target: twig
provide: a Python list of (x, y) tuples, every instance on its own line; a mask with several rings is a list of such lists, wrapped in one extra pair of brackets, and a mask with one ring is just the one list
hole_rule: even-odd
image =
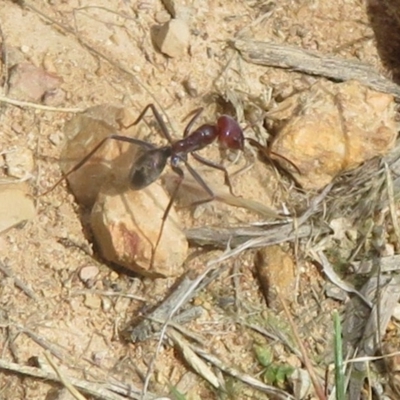
[(180, 314), (176, 315), (176, 311), (190, 301), (195, 295), (212, 281), (226, 269), (221, 268), (214, 271), (208, 270), (203, 273), (200, 277), (204, 275), (203, 279), (199, 281), (199, 277), (192, 278), (187, 275), (181, 278), (180, 282), (176, 283), (165, 299), (151, 312), (146, 316), (143, 317), (143, 321), (133, 327), (127, 329), (126, 331), (133, 342), (138, 342), (143, 341), (150, 337), (153, 333), (159, 330), (161, 325), (160, 320), (164, 324), (174, 315), (173, 321), (180, 321)]
[(44, 355), (47, 361), (53, 369), (55, 372), (60, 381), (64, 386), (71, 394), (74, 397), (78, 400), (86, 400), (84, 396), (71, 384), (69, 378), (68, 379), (64, 376), (56, 365), (52, 360), (49, 353), (46, 351)]
[(397, 240), (397, 244), (400, 245), (400, 229), (397, 214), (395, 198), (395, 194), (393, 182), (392, 173), (389, 167), (387, 162), (383, 162), (385, 170), (387, 187), (388, 199), (390, 213), (394, 230)]
[(170, 328), (167, 333), (174, 343), (179, 349), (183, 357), (186, 361), (199, 375), (217, 389), (221, 387), (221, 382), (217, 377), (212, 371), (210, 367), (195, 353), (191, 347), (190, 343), (181, 335), (177, 332)]
[[(225, 248), (228, 244), (233, 248), (229, 254), (236, 255), (248, 248), (257, 248), (291, 241), (297, 238), (302, 238), (310, 236), (313, 232), (313, 228), (309, 225), (305, 225), (301, 227), (295, 232), (292, 225), (288, 225), (284, 226), (280, 225), (268, 230), (257, 227), (220, 228), (208, 227), (193, 228), (185, 230), (186, 237), (191, 243), (202, 246), (213, 246), (219, 248)], [(330, 230), (327, 228), (322, 228), (322, 233)]]
[(9, 98), (4, 96), (0, 96), (0, 102), (11, 104), (16, 106), (33, 108), (46, 111), (60, 112), (73, 113), (80, 113), (85, 111), (85, 109), (77, 108), (70, 108), (54, 107), (23, 101), (18, 100)]
[(400, 86), (385, 78), (378, 73), (372, 66), (360, 62), (356, 60), (348, 60), (335, 57), (331, 57), (315, 52), (304, 50), (300, 48), (276, 43), (247, 40), (236, 40), (231, 43), (240, 53), (246, 61), (259, 65), (290, 69), (294, 71), (321, 76), (338, 81), (358, 80), (358, 81), (374, 90), (392, 94), (400, 99)]
[(24, 292), (27, 296), (36, 301), (38, 301), (38, 299), (33, 291), (26, 285), (20, 279), (14, 275), (10, 268), (6, 266), (3, 262), (0, 261), (0, 271), (2, 272), (8, 277), (12, 278), (14, 281), (15, 286), (16, 286)]
[(294, 336), (298, 346), (302, 355), (302, 360), (309, 374), (313, 384), (316, 394), (320, 400), (327, 400), (314, 369), (308, 356), (307, 350), (305, 348), (299, 335), (295, 324), (292, 318), (286, 303), (278, 290), (277, 289), (277, 294), (284, 310), (286, 316), (290, 325)]
[[(222, 272), (223, 268), (216, 270), (212, 267), (207, 267), (203, 272), (192, 281), (187, 275), (183, 278), (184, 285), (188, 289), (184, 292), (180, 292), (178, 297), (174, 292), (166, 301), (170, 303), (168, 308), (170, 311), (166, 319), (160, 334), (160, 338), (157, 345), (156, 351), (150, 363), (146, 376), (142, 393), (143, 397), (147, 392), (147, 390), (153, 370), (153, 366), (161, 348), (166, 332), (169, 322), (179, 309), (194, 296), (197, 291), (206, 286), (211, 280), (211, 276)], [(171, 296), (175, 300), (171, 302)], [(210, 277), (206, 278), (210, 273)]]
[(288, 393), (282, 390), (269, 385), (267, 385), (260, 381), (247, 374), (243, 373), (232, 367), (226, 365), (219, 359), (215, 356), (206, 352), (202, 349), (195, 345), (191, 345), (192, 350), (200, 356), (218, 368), (222, 371), (240, 380), (245, 383), (254, 388), (270, 395), (274, 398), (282, 400), (294, 400), (294, 397)]
[[(123, 395), (112, 393), (109, 389), (105, 388), (105, 385), (94, 383), (70, 377), (69, 380), (72, 385), (86, 393), (99, 399), (106, 400), (118, 400), (135, 399), (139, 399), (139, 391), (131, 387), (126, 389)], [(55, 382), (60, 382), (60, 380), (55, 373), (47, 372), (35, 367), (26, 366), (0, 359), (0, 369), (14, 372), (20, 374)], [(148, 393), (148, 400), (156, 398), (156, 395)]]
[(0, 24), (0, 29), (1, 49), (1, 60), (3, 64), (2, 70), (3, 80), (4, 78), (3, 87), (4, 93), (7, 93), (8, 89), (8, 72), (9, 68), (8, 61), (7, 46), (5, 41), (5, 37), (2, 29), (1, 22)]

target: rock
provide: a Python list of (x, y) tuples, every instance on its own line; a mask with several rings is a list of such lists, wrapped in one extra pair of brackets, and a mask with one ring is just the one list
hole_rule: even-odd
[(25, 183), (0, 185), (0, 233), (18, 225), (35, 217), (35, 208), (33, 200), (29, 195), (29, 186)]
[(7, 152), (4, 154), (5, 166), (8, 176), (16, 178), (21, 179), (28, 177), (33, 173), (34, 167), (34, 159), (31, 150), (24, 148), (19, 148), (14, 151)]
[(184, 1), (170, 0), (162, 0), (163, 4), (167, 10), (173, 18), (181, 19), (187, 21), (188, 21), (195, 12), (193, 8), (187, 6)]
[(325, 285), (325, 292), (326, 296), (333, 299), (341, 302), (345, 302), (348, 298), (348, 296), (346, 292), (342, 289), (335, 285), (329, 282), (328, 281)]
[(177, 19), (172, 19), (163, 25), (160, 29), (155, 38), (156, 43), (161, 52), (168, 56), (173, 58), (182, 56), (186, 53), (189, 45), (190, 38), (190, 34), (189, 29), (187, 25), (183, 20)]
[(153, 265), (150, 264), (152, 249), (157, 240), (160, 230), (163, 213), (167, 206), (169, 199), (162, 187), (157, 182), (140, 191), (127, 190), (121, 193), (116, 193), (103, 188), (93, 208), (91, 216), (91, 225), (97, 244), (104, 258), (139, 274), (154, 278), (159, 277), (167, 277), (180, 275), (183, 271), (182, 265), (186, 257), (188, 246), (185, 236), (179, 226), (177, 215), (172, 207), (166, 221), (161, 239), (155, 255)]
[(86, 283), (90, 281), (94, 281), (94, 280), (99, 273), (99, 270), (97, 266), (84, 266), (79, 272), (79, 278), (80, 278), (82, 282)]
[[(131, 146), (127, 143), (123, 143), (113, 140), (109, 140), (80, 168), (67, 178), (69, 186), (79, 203), (88, 207), (92, 206), (102, 185), (108, 183), (126, 179), (130, 165), (130, 161), (133, 157), (133, 152), (137, 151), (137, 146)], [(89, 108), (85, 113), (76, 115), (64, 125), (64, 136), (65, 140), (60, 159), (60, 165), (64, 175), (79, 163), (98, 143), (118, 130), (118, 121), (122, 118), (123, 112), (122, 108), (106, 105)]]
[(66, 93), (61, 88), (57, 88), (57, 89), (47, 91), (44, 95), (43, 98), (43, 103), (46, 105), (56, 107), (61, 105), (65, 103), (66, 97)]
[(93, 294), (89, 293), (88, 292), (85, 296), (85, 298), (84, 303), (87, 308), (92, 309), (99, 310), (101, 306), (101, 299), (97, 296)]
[(68, 391), (68, 389), (64, 388), (60, 389), (55, 389), (57, 390), (52, 389), (48, 394), (46, 397), (46, 400), (75, 400), (76, 398), (76, 396), (75, 396)]
[[(393, 147), (397, 133), (397, 128), (395, 120), (395, 106), (393, 96), (371, 90), (354, 81), (339, 84), (323, 81), (312, 86), (308, 92), (302, 92), (288, 98), (269, 114), (272, 119), (280, 121), (278, 127), (279, 132), (271, 148), (275, 152), (291, 160), (300, 170), (301, 175), (291, 170), (289, 165), (286, 165), (305, 189), (319, 189), (327, 184), (340, 173), (354, 168), (373, 157), (384, 154)], [(275, 159), (280, 162), (279, 158)]]
[(280, 246), (274, 245), (262, 249), (257, 252), (255, 265), (257, 270), (258, 276), (268, 307), (278, 310), (283, 309), (277, 293), (278, 290), (283, 299), (292, 302), (295, 300), (295, 284), (296, 280), (295, 267), (292, 258), (282, 250)]
[(288, 377), (288, 380), (291, 385), (294, 394), (296, 399), (305, 399), (310, 393), (312, 389), (312, 382), (309, 374), (307, 370), (299, 368), (296, 368), (294, 372)]
[(10, 97), (21, 100), (38, 102), (42, 100), (46, 92), (55, 90), (62, 84), (62, 79), (54, 74), (50, 73), (27, 62), (23, 62), (14, 66), (11, 70), (9, 80), (9, 93)]

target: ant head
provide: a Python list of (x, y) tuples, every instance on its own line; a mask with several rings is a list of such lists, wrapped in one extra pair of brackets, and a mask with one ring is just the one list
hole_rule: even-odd
[(145, 188), (158, 179), (165, 167), (167, 160), (171, 154), (171, 150), (169, 146), (149, 150), (143, 153), (134, 163), (131, 169), (129, 177), (130, 181), (130, 185), (133, 190), (139, 190)]
[(222, 147), (227, 149), (236, 150), (244, 150), (244, 136), (243, 131), (237, 121), (231, 117), (227, 115), (223, 115), (218, 118), (217, 125), (218, 130), (219, 134), (219, 142)]

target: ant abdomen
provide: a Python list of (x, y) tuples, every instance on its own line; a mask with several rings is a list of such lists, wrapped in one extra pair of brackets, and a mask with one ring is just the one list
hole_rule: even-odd
[(130, 187), (134, 190), (140, 190), (148, 186), (159, 178), (166, 165), (168, 159), (171, 155), (171, 149), (170, 145), (165, 147), (152, 149), (147, 151), (140, 155), (131, 168), (129, 176)]

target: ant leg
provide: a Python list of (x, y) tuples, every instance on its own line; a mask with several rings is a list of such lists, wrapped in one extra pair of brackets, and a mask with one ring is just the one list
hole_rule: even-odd
[(151, 267), (153, 264), (156, 252), (161, 239), (165, 224), (166, 221), (174, 201), (184, 178), (184, 174), (182, 169), (178, 167), (174, 166), (171, 166), (173, 170), (178, 176), (178, 180), (176, 185), (171, 196), (168, 204), (166, 208), (162, 217), (162, 220), (160, 230), (155, 244), (152, 249), (150, 264)]
[(245, 158), (246, 162), (246, 164), (241, 168), (230, 175), (231, 177), (242, 174), (243, 173), (249, 170), (254, 166), (256, 158), (255, 153), (248, 148), (246, 146), (243, 150), (243, 154)]
[(273, 163), (274, 159), (270, 156), (278, 157), (282, 159), (289, 164), (295, 169), (298, 174), (302, 174), (299, 168), (290, 160), (284, 156), (279, 154), (272, 151), (268, 148), (261, 145), (260, 143), (253, 139), (247, 137), (246, 139), (252, 146), (257, 148), (266, 158), (269, 162)]
[(189, 122), (186, 127), (185, 127), (183, 136), (184, 138), (187, 137), (193, 125), (203, 111), (205, 109), (202, 107), (200, 107), (189, 114), (189, 115), (193, 113), (194, 115)]
[(108, 136), (102, 140), (86, 155), (70, 170), (65, 174), (49, 189), (43, 193), (38, 196), (40, 197), (46, 195), (50, 192), (56, 187), (70, 175), (74, 172), (81, 168), (103, 145), (106, 141), (111, 140), (109, 139), (118, 141), (125, 142), (147, 148), (148, 149), (152, 149), (156, 147), (151, 144), (138, 139), (128, 137), (115, 134), (111, 134), (113, 135)]
[(162, 133), (167, 140), (171, 143), (173, 143), (173, 140), (163, 119), (161, 115), (153, 104), (152, 103), (147, 105), (146, 105), (142, 112), (140, 114), (138, 118), (132, 123), (127, 126), (122, 126), (126, 129), (138, 124), (144, 117), (144, 116), (150, 108), (160, 128)]
[(208, 166), (219, 170), (223, 172), (224, 174), (224, 180), (225, 185), (227, 185), (231, 194), (234, 195), (233, 190), (233, 189), (227, 169), (222, 165), (211, 161), (206, 159), (199, 155), (195, 153), (192, 153), (193, 158), (194, 158), (201, 163)]
[[(163, 215), (160, 230), (155, 244), (152, 250), (150, 264), (152, 267), (155, 257), (156, 251), (160, 242), (166, 221), (174, 201), (182, 183), (184, 179), (184, 173), (182, 169), (176, 166), (171, 165), (172, 170), (178, 175), (178, 180)], [(209, 196), (209, 198), (196, 202), (192, 203), (191, 206), (195, 206), (209, 202), (214, 200), (215, 196), (212, 191), (201, 177), (186, 161), (185, 163), (186, 167), (191, 174), (195, 179), (203, 188)]]
[(210, 202), (214, 200), (215, 199), (215, 195), (214, 193), (199, 174), (197, 172), (188, 162), (185, 162), (186, 167), (187, 169), (193, 177), (206, 192), (209, 196), (210, 197), (199, 201), (194, 202), (189, 206), (196, 206)]

